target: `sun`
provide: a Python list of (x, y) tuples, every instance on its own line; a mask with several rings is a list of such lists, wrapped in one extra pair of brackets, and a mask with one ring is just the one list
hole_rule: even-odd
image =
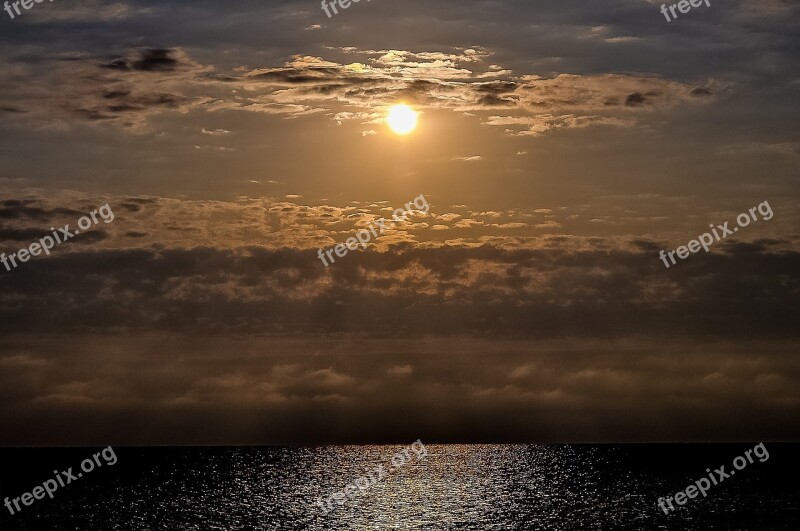
[(405, 104), (397, 104), (390, 107), (386, 120), (391, 130), (397, 134), (405, 135), (410, 133), (417, 128), (418, 113), (409, 106)]

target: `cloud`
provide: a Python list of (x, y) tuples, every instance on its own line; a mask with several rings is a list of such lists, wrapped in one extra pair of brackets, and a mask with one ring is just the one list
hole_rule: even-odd
[(793, 158), (800, 157), (800, 143), (796, 142), (782, 142), (778, 143), (756, 142), (744, 143), (719, 146), (715, 149), (719, 153), (726, 156), (737, 156), (757, 154), (775, 154)]
[(232, 148), (221, 146), (209, 146), (207, 145), (203, 146), (199, 145), (195, 145), (193, 149), (200, 150), (206, 150), (222, 152), (231, 152), (238, 151), (234, 148)]
[(739, 10), (736, 14), (736, 18), (741, 21), (746, 21), (766, 19), (783, 19), (790, 18), (798, 14), (798, 9), (797, 4), (788, 0), (763, 0), (765, 1), (755, 3), (745, 2), (738, 3)]
[[(691, 103), (698, 105), (713, 101), (724, 88), (721, 83), (707, 80), (699, 86), (652, 76), (559, 74), (547, 79), (536, 75), (514, 76), (486, 62), (493, 52), (485, 49), (464, 49), (453, 52), (413, 52), (397, 50), (345, 50), (345, 54), (359, 56), (360, 61), (341, 63), (310, 55), (295, 55), (279, 67), (250, 68), (238, 67), (229, 72), (220, 72), (213, 66), (199, 64), (180, 48), (139, 48), (111, 60), (89, 59), (83, 55), (70, 61), (55, 61), (47, 75), (33, 69), (7, 79), (13, 99), (0, 100), (0, 104), (14, 120), (52, 125), (54, 119), (65, 125), (80, 122), (120, 126), (136, 132), (146, 130), (149, 120), (162, 113), (238, 111), (283, 115), (289, 119), (326, 112), (339, 124), (352, 120), (364, 125), (381, 122), (388, 103), (404, 99), (424, 109), (442, 109), (465, 113), (501, 113), (487, 117), (484, 124), (508, 126), (509, 135), (538, 135), (562, 128), (583, 128), (596, 125), (631, 127), (647, 119), (649, 113)], [(201, 129), (205, 135), (226, 135), (230, 131)], [(499, 79), (485, 81), (488, 72)], [(22, 90), (35, 85), (36, 90)]]
[(201, 131), (203, 134), (215, 136), (220, 136), (227, 135), (231, 133), (232, 132), (224, 129), (206, 130), (208, 129), (203, 128)]
[(514, 229), (527, 227), (528, 225), (527, 223), (515, 222), (511, 222), (513, 223), (493, 224), (492, 226), (502, 229)]
[(106, 0), (86, 0), (78, 4), (61, 4), (57, 2), (49, 3), (39, 9), (33, 9), (25, 13), (25, 21), (30, 17), (31, 22), (40, 24), (51, 23), (68, 23), (113, 22), (128, 19), (138, 14), (143, 14), (148, 12), (146, 8), (135, 9), (126, 3), (116, 2), (110, 2)]
[(491, 126), (505, 126), (508, 134), (516, 136), (538, 136), (557, 129), (568, 128), (583, 128), (596, 125), (602, 125), (620, 127), (633, 127), (638, 122), (628, 119), (597, 116), (582, 116), (568, 115), (556, 116), (548, 114), (533, 116), (489, 116), (483, 124)]
[[(763, 343), (746, 341), (693, 345), (667, 337), (655, 342), (641, 339), (541, 340), (534, 343), (503, 339), (428, 337), (424, 342), (363, 337), (258, 337), (108, 333), (96, 335), (58, 337), (6, 335), (0, 343), (0, 421), (8, 428), (0, 434), (0, 445), (25, 445), (34, 440), (46, 445), (159, 444), (276, 444), (392, 442), (413, 431), (438, 442), (562, 442), (707, 440), (711, 435), (718, 440), (794, 439), (800, 434), (793, 420), (800, 411), (800, 370), (792, 342), (772, 341), (766, 350)], [(537, 422), (519, 424), (520, 411), (536, 416)], [(741, 408), (744, 403), (755, 414), (742, 418)], [(67, 429), (77, 424), (93, 429)], [(441, 421), (458, 417), (459, 423)], [(128, 422), (111, 422), (123, 416)]]
[(52, 68), (42, 75), (32, 69), (6, 80), (10, 87), (0, 98), (7, 98), (16, 93), (24, 96), (14, 98), (23, 112), (24, 121), (44, 126), (59, 122), (67, 126), (76, 122), (105, 123), (139, 130), (151, 116), (166, 111), (184, 113), (206, 101), (204, 97), (184, 95), (186, 82), (197, 82), (198, 76), (208, 73), (210, 69), (194, 62), (180, 49), (143, 48), (132, 51), (125, 56), (107, 61), (80, 59), (68, 61), (54, 61)]
[[(395, 226), (361, 252), (349, 255), (326, 270), (318, 260), (317, 249), (331, 246), (383, 214), (381, 202), (345, 206), (303, 205), (280, 199), (242, 199), (235, 202), (196, 201), (151, 197), (98, 197), (65, 194), (48, 198), (0, 199), (0, 215), (10, 219), (0, 232), (7, 254), (48, 232), (53, 223), (70, 223), (99, 204), (109, 203), (117, 218), (75, 239), (76, 245), (59, 246), (49, 257), (40, 257), (11, 272), (0, 271), (0, 328), (29, 333), (44, 319), (52, 331), (112, 329), (186, 331), (213, 325), (204, 317), (213, 305), (214, 328), (223, 333), (254, 333), (265, 328), (282, 333), (371, 330), (385, 334), (426, 333), (451, 334), (467, 329), (491, 336), (577, 336), (643, 334), (663, 334), (678, 326), (687, 336), (728, 335), (747, 337), (787, 337), (794, 333), (793, 322), (784, 316), (794, 304), (798, 239), (774, 236), (781, 227), (778, 216), (763, 227), (772, 238), (759, 237), (759, 226), (751, 228), (752, 241), (730, 240), (666, 272), (654, 249), (668, 249), (687, 236), (682, 227), (664, 240), (640, 237), (569, 234), (564, 227), (575, 227), (570, 210), (541, 209), (437, 214), (434, 201), (429, 225), (422, 213), (414, 214), (408, 223)], [(608, 215), (583, 218), (614, 226), (626, 220), (601, 206)], [(348, 300), (348, 320), (323, 309)], [(774, 204), (774, 210), (791, 220), (790, 205)], [(438, 239), (443, 230), (457, 231), (448, 241)], [(714, 213), (714, 218), (730, 219), (729, 213)], [(542, 236), (543, 229), (562, 233)], [(90, 301), (82, 293), (99, 294)]]
[(414, 371), (413, 366), (409, 364), (403, 365), (398, 365), (390, 367), (386, 372), (390, 375), (397, 376), (406, 376), (411, 375)]

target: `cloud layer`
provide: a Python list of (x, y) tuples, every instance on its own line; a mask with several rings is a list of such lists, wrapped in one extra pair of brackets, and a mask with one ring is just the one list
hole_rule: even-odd
[[(317, 57), (297, 55), (280, 67), (252, 69), (234, 68), (235, 73), (218, 73), (216, 68), (195, 63), (184, 50), (143, 48), (106, 62), (80, 57), (55, 61), (44, 80), (39, 71), (19, 69), (6, 77), (14, 97), (0, 101), (0, 106), (11, 119), (54, 125), (83, 120), (139, 128), (155, 113), (232, 110), (281, 115), (291, 119), (311, 113), (335, 112), (334, 120), (357, 120), (364, 125), (380, 122), (387, 106), (393, 101), (408, 101), (424, 109), (443, 109), (458, 112), (492, 112), (485, 124), (506, 127), (509, 134), (538, 135), (555, 128), (600, 125), (631, 127), (653, 110), (668, 110), (684, 104), (707, 102), (720, 88), (716, 81), (699, 86), (652, 77), (617, 75), (589, 76), (561, 74), (548, 79), (535, 75), (512, 76), (511, 71), (487, 62), (492, 53), (485, 50), (465, 49), (454, 55), (437, 52), (414, 53), (400, 50), (362, 51), (348, 48), (340, 51), (365, 62), (340, 64)], [(23, 89), (37, 84), (35, 92)]]
[[(784, 0), (725, 2), (666, 23), (657, 3), (626, 0), (364, 2), (328, 21), (317, 4), (303, 1), (87, 0), (78, 4), (46, 2), (3, 25), (0, 38), (0, 252), (11, 253), (108, 202), (116, 216), (54, 250), (0, 276), (0, 444), (154, 444), (448, 441), (797, 439), (798, 388), (797, 346), (800, 243), (797, 178), (798, 5)], [(776, 215), (666, 270), (658, 256), (767, 199)], [(432, 205), (326, 269), (316, 256), (421, 193)], [(401, 99), (421, 110), (420, 125), (413, 135), (397, 138), (382, 124), (385, 109)]]

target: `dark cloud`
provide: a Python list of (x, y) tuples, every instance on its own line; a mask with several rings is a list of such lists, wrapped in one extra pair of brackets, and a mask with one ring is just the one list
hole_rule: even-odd
[(5, 219), (12, 219), (27, 218), (39, 220), (45, 220), (49, 219), (49, 213), (43, 209), (35, 207), (29, 207), (24, 205), (20, 202), (14, 201), (7, 201), (0, 209), (0, 218)]
[(709, 97), (713, 95), (712, 91), (709, 89), (702, 87), (697, 87), (691, 91), (691, 95), (693, 96), (702, 97)]
[(488, 106), (514, 106), (517, 102), (513, 99), (505, 98), (501, 98), (495, 95), (489, 94), (483, 96), (478, 99), (478, 104)]
[(77, 237), (74, 239), (69, 241), (68, 243), (77, 243), (85, 245), (89, 245), (106, 240), (109, 236), (107, 232), (102, 230), (94, 229), (94, 230), (83, 232)]
[(108, 90), (103, 93), (103, 97), (108, 99), (119, 98), (127, 96), (131, 93), (127, 90)]
[(23, 201), (17, 200), (6, 200), (0, 207), (0, 219), (27, 219), (39, 221), (48, 221), (62, 218), (66, 216), (82, 216), (83, 212), (71, 209), (59, 207), (48, 209), (32, 206), (37, 202), (30, 200)]
[[(645, 97), (639, 92), (629, 94), (626, 98), (625, 103), (626, 106), (635, 107), (643, 105), (646, 101)], [(691, 92), (694, 93), (694, 91)]]
[(747, 440), (796, 438), (800, 371), (792, 342), (733, 342), (704, 346), (667, 338), (659, 341), (545, 340), (534, 343), (495, 339), (436, 337), (395, 339), (337, 335), (269, 338), (143, 334), (101, 334), (58, 338), (5, 336), (0, 345), (0, 421), (8, 428), (0, 434), (0, 444), (132, 444), (228, 444), (385, 443), (417, 437), (436, 442), (582, 441)]
[(140, 58), (132, 62), (132, 68), (136, 70), (147, 71), (173, 71), (179, 66), (179, 61), (174, 56), (173, 50), (165, 49), (146, 49), (141, 51)]
[[(629, 335), (669, 336), (678, 328), (686, 338), (740, 337), (769, 339), (794, 337), (800, 325), (792, 309), (798, 302), (800, 253), (772, 251), (764, 242), (725, 244), (722, 253), (699, 256), (666, 270), (654, 250), (665, 246), (647, 241), (638, 243), (642, 251), (503, 250), (493, 247), (420, 249), (401, 244), (387, 253), (360, 252), (326, 271), (314, 251), (249, 248), (218, 250), (207, 248), (58, 253), (1, 276), (2, 299), (27, 301), (26, 305), (2, 305), (0, 329), (33, 332), (43, 319), (51, 330), (114, 329), (255, 333), (266, 330), (284, 333), (377, 333), (393, 336), (428, 334), (475, 334), (492, 337), (625, 337)], [(124, 286), (125, 302), (122, 307), (114, 296), (90, 298), (105, 286)], [(86, 244), (107, 239), (105, 231), (93, 230), (72, 240)], [(409, 271), (425, 273), (409, 279)]]
[(507, 81), (497, 81), (494, 82), (479, 84), (475, 87), (476, 92), (481, 93), (486, 93), (490, 95), (498, 95), (513, 92), (518, 88), (518, 83)]
[(107, 69), (126, 71), (130, 70), (129, 64), (126, 60), (120, 59), (117, 59), (101, 65), (102, 68), (109, 68)]
[(663, 246), (656, 242), (648, 240), (634, 240), (630, 243), (637, 248), (645, 252), (651, 252), (649, 253), (657, 252), (663, 249)]
[(36, 229), (18, 229), (0, 228), (0, 241), (23, 241), (36, 240), (50, 233), (46, 230), (43, 231)]
[[(180, 93), (190, 89), (191, 83), (197, 83), (209, 69), (191, 60), (183, 50), (175, 48), (167, 49), (142, 48), (129, 50), (125, 56), (105, 62), (90, 58), (90, 54), (83, 54), (68, 61), (52, 59), (52, 67), (46, 71), (30, 70), (29, 75), (36, 79), (38, 88), (34, 91), (24, 90), (22, 76), (15, 76), (9, 80), (11, 92), (19, 89), (15, 103), (6, 105), (25, 111), (19, 118), (28, 120), (30, 124), (44, 127), (57, 119), (68, 125), (85, 120), (101, 123), (107, 123), (133, 129), (142, 127), (149, 116), (165, 110), (185, 111), (200, 103), (204, 99)], [(11, 95), (0, 93), (0, 100)]]
[(171, 72), (177, 70), (181, 65), (181, 57), (177, 50), (145, 48), (137, 51), (125, 58), (118, 58), (106, 63), (100, 65), (101, 67), (114, 70), (127, 71), (134, 70), (148, 72)]

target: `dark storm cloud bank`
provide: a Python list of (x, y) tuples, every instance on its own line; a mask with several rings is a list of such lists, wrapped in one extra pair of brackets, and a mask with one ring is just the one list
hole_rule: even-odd
[(414, 339), (376, 339), (336, 335), (313, 338), (251, 338), (105, 334), (79, 336), (7, 336), (0, 345), (0, 445), (377, 443), (421, 438), (434, 442), (727, 440), (798, 439), (800, 430), (796, 421), (800, 408), (800, 366), (795, 343), (775, 341), (694, 343), (635, 339), (620, 341), (514, 341), (425, 336)]
[(699, 254), (667, 270), (657, 256), (657, 242), (637, 241), (641, 250), (567, 249), (509, 250), (486, 245), (476, 248), (451, 247), (419, 248), (399, 244), (386, 253), (358, 252), (325, 270), (314, 251), (257, 248), (217, 249), (210, 248), (73, 251), (31, 261), (13, 272), (0, 272), (0, 330), (20, 333), (119, 330), (160, 330), (201, 334), (322, 333), (363, 333), (395, 337), (424, 334), (462, 334), (503, 338), (596, 337), (615, 338), (636, 335), (693, 338), (797, 338), (799, 327), (800, 253), (781, 249), (782, 239), (720, 245), (721, 253)]

